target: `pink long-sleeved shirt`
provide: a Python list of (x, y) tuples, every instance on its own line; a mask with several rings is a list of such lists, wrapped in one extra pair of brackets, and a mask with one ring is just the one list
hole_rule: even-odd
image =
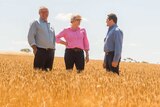
[(67, 28), (65, 29), (59, 33), (56, 37), (56, 42), (59, 43), (63, 40), (60, 38), (64, 38), (65, 40), (68, 44), (66, 47), (67, 48), (79, 48), (83, 50), (89, 50), (89, 44), (86, 32), (87, 31), (83, 28), (79, 28), (76, 30), (71, 29), (73, 28)]

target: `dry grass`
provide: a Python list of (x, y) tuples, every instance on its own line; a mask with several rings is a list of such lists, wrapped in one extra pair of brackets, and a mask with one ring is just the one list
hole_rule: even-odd
[(121, 63), (121, 75), (119, 76), (105, 71), (102, 67), (102, 61), (91, 61), (86, 65), (86, 69), (82, 74), (77, 74), (75, 70), (72, 72), (66, 72), (65, 69), (63, 59), (59, 58), (55, 58), (54, 69), (50, 72), (34, 71), (32, 68), (33, 58), (32, 56), (8, 55), (0, 55), (0, 107), (142, 107), (160, 107), (160, 65), (143, 64), (129, 63)]

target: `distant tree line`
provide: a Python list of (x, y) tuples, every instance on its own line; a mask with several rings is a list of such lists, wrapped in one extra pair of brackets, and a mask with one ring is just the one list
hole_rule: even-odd
[(130, 58), (126, 58), (122, 60), (125, 62), (129, 62), (140, 63), (148, 63), (150, 62), (144, 61), (138, 61), (134, 59)]
[(27, 53), (31, 52), (31, 50), (27, 48), (22, 49), (19, 51), (23, 52), (26, 52)]

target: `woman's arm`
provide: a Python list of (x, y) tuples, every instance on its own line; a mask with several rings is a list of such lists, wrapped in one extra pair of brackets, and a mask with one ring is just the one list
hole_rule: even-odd
[(83, 38), (84, 42), (84, 49), (89, 51), (89, 43), (86, 31), (84, 28), (84, 40)]
[(69, 44), (65, 41), (62, 40), (58, 43), (66, 46)]
[(62, 31), (57, 35), (56, 36), (56, 43), (57, 43), (67, 46), (68, 45), (67, 42), (62, 40), (61, 38), (66, 36), (65, 35), (66, 29), (65, 29)]
[(89, 61), (89, 54), (88, 50), (85, 50), (86, 56), (86, 57), (85, 59), (87, 64)]
[(86, 58), (86, 63), (89, 62), (89, 42), (87, 36), (86, 30), (84, 28), (84, 40), (83, 38), (84, 42), (84, 47), (86, 55), (86, 57), (85, 60)]

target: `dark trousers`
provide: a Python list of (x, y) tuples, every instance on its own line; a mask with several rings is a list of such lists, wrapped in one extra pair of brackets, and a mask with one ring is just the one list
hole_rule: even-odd
[(105, 61), (106, 59), (106, 70), (108, 71), (112, 71), (113, 73), (117, 73), (119, 76), (119, 67), (120, 61), (119, 59), (118, 66), (117, 67), (113, 67), (112, 64), (112, 63), (114, 56), (114, 52), (109, 52), (107, 53), (105, 59), (106, 57)]
[(54, 49), (48, 49), (48, 50), (41, 48), (37, 48), (37, 51), (35, 55), (34, 62), (34, 67), (35, 69), (39, 69), (47, 71), (48, 70), (52, 70), (54, 58)]
[(76, 49), (66, 49), (65, 52), (64, 61), (65, 59), (65, 65), (67, 70), (73, 69), (75, 63), (75, 65), (77, 70), (80, 71), (84, 70), (85, 63), (84, 56), (84, 51), (80, 49), (74, 48)]

